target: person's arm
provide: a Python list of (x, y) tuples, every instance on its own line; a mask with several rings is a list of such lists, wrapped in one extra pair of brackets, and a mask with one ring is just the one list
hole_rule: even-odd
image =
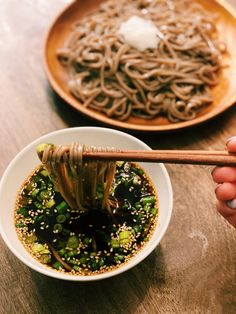
[[(233, 225), (236, 229), (236, 167), (216, 167), (212, 173), (213, 180), (218, 184), (215, 190), (217, 201), (217, 206), (216, 204), (217, 209), (221, 215), (227, 219), (229, 223)], [(226, 145), (228, 151), (232, 153), (236, 153), (236, 135), (227, 141)]]

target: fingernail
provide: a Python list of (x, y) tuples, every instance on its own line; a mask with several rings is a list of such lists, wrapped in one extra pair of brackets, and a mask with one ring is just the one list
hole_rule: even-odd
[(231, 136), (233, 137), (228, 138), (226, 142), (226, 146), (230, 141), (236, 141), (236, 136)]
[(231, 208), (232, 209), (236, 209), (236, 199), (232, 199), (232, 200), (226, 202), (227, 206)]

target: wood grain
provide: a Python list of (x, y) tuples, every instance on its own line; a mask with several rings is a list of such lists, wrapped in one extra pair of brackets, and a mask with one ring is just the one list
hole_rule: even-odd
[[(25, 313), (109, 313), (184, 313), (223, 313), (230, 314), (236, 312), (236, 232), (215, 210), (214, 184), (211, 179), (211, 167), (175, 165), (167, 165), (174, 189), (174, 210), (170, 226), (159, 247), (143, 262), (133, 269), (117, 277), (99, 282), (80, 284), (60, 281), (40, 275), (22, 264), (8, 249), (0, 237), (0, 314)], [(67, 127), (99, 124), (83, 116), (63, 102), (50, 88), (44, 72), (42, 59), (44, 36), (53, 19), (69, 1), (63, 0), (21, 0), (1, 0), (0, 5), (0, 123), (0, 147), (1, 151), (0, 164), (0, 175), (2, 175), (8, 164), (20, 149), (36, 138), (48, 132)], [(236, 108), (231, 108), (217, 118), (203, 125), (181, 132), (149, 135), (132, 133), (155, 149), (203, 149), (223, 150), (225, 146), (225, 139), (236, 134)], [(236, 0), (229, 1), (236, 7)]]
[(55, 52), (64, 46), (67, 39), (70, 35), (72, 26), (79, 20), (89, 13), (96, 9), (104, 0), (77, 0), (62, 9), (59, 15), (56, 17), (48, 31), (45, 42), (44, 59), (45, 69), (51, 85), (56, 92), (69, 104), (74, 108), (94, 119), (104, 122), (111, 126), (131, 130), (147, 132), (164, 132), (186, 128), (207, 121), (226, 110), (236, 102), (236, 82), (234, 69), (236, 66), (235, 49), (236, 25), (236, 10), (232, 7), (228, 7), (226, 0), (214, 0), (210, 1), (202, 0), (194, 0), (211, 12), (215, 12), (218, 17), (216, 23), (219, 39), (226, 43), (228, 53), (224, 54), (222, 63), (229, 66), (224, 67), (219, 78), (219, 83), (211, 90), (214, 101), (200, 111), (195, 119), (173, 123), (169, 121), (166, 117), (158, 116), (154, 119), (148, 120), (132, 116), (125, 121), (121, 121), (117, 119), (113, 119), (101, 113), (84, 106), (71, 93), (68, 85), (69, 75), (67, 69), (61, 65)]
[(236, 154), (230, 154), (224, 151), (214, 151), (184, 150), (153, 150), (149, 151), (137, 150), (132, 151), (130, 150), (122, 150), (124, 151), (112, 152), (87, 152), (83, 153), (83, 159), (98, 160), (132, 161), (139, 162), (150, 162), (172, 164), (179, 164), (200, 165), (231, 166), (236, 167)]

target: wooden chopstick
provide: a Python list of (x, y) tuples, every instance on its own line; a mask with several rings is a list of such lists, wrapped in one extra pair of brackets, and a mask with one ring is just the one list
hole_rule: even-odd
[(102, 160), (127, 161), (150, 162), (161, 162), (165, 163), (186, 164), (205, 165), (232, 166), (236, 166), (236, 154), (231, 154), (226, 151), (213, 151), (191, 150), (144, 150), (122, 150), (115, 152), (83, 152), (83, 158)]

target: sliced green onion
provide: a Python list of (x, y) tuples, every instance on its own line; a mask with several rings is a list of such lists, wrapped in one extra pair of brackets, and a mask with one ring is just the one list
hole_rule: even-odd
[(53, 230), (55, 233), (60, 233), (63, 229), (62, 225), (58, 223), (54, 225)]
[(78, 265), (78, 261), (77, 260), (69, 259), (68, 258), (69, 263), (74, 265)]
[(135, 204), (135, 208), (137, 209), (141, 209), (142, 207), (142, 205), (138, 202), (136, 203)]
[(150, 212), (151, 206), (151, 205), (152, 204), (148, 203), (143, 207), (144, 211), (148, 212), (146, 213)]
[(25, 217), (29, 216), (28, 215), (28, 212), (25, 207), (20, 207), (22, 208), (18, 209), (17, 214), (19, 214)]
[(53, 267), (58, 270), (62, 269), (63, 267), (61, 263), (57, 261), (53, 264)]
[(61, 202), (61, 203), (56, 206), (56, 208), (59, 214), (65, 214), (67, 210), (68, 206), (66, 202), (64, 201)]
[(130, 231), (123, 231), (119, 233), (119, 240), (120, 244), (128, 244), (130, 241)]
[(47, 177), (48, 176), (48, 172), (46, 170), (42, 170), (40, 173), (42, 176)]
[(35, 216), (34, 219), (35, 222), (38, 223), (42, 221), (44, 217), (44, 215), (39, 215), (41, 216)]
[(36, 208), (40, 209), (42, 208), (42, 204), (39, 202), (35, 201), (34, 203), (35, 207), (38, 207)]
[(151, 208), (150, 213), (154, 215), (156, 215), (158, 211), (158, 208), (154, 207), (156, 208)]
[(37, 175), (33, 176), (33, 178), (34, 182), (38, 183), (41, 179), (39, 175)]
[(39, 243), (35, 243), (32, 247), (32, 248), (33, 253), (37, 254), (35, 253), (39, 253), (44, 250), (45, 250), (45, 249), (44, 245), (43, 245)]
[(46, 190), (42, 190), (39, 194), (39, 198), (42, 200), (44, 200), (49, 199), (51, 195), (50, 196), (50, 192)]
[(58, 223), (64, 223), (66, 220), (66, 216), (62, 214), (61, 214), (57, 216), (56, 219)]
[(59, 250), (59, 252), (60, 256), (64, 256), (66, 254), (66, 250), (63, 248)]
[(40, 185), (41, 190), (46, 190), (47, 188), (47, 184), (45, 182), (41, 182), (41, 187)]
[(145, 204), (149, 204), (147, 203), (151, 204), (155, 203), (155, 197), (153, 196), (149, 196), (141, 198), (140, 202), (145, 205)]
[(120, 240), (120, 244), (122, 245), (123, 244), (127, 244), (131, 241), (127, 238)]
[(122, 209), (126, 210), (130, 207), (129, 206), (128, 204), (124, 204), (122, 207)]
[(87, 237), (86, 236), (83, 240), (83, 242), (86, 246), (87, 245), (91, 242), (91, 238)]
[(16, 224), (17, 229), (18, 228), (22, 228), (25, 227), (25, 224), (23, 223), (20, 223)]
[(125, 161), (117, 161), (116, 163), (117, 167), (121, 168), (123, 166), (124, 162)]
[(75, 271), (79, 271), (80, 269), (80, 267), (78, 265), (74, 265), (73, 268)]
[(54, 206), (55, 204), (55, 200), (54, 199), (50, 199), (49, 201), (45, 203), (45, 207), (48, 208), (50, 208)]
[(99, 268), (97, 262), (94, 260), (92, 260), (90, 264), (90, 266), (92, 269), (93, 270), (97, 270)]
[(51, 262), (51, 255), (47, 254), (44, 254), (39, 257), (39, 261), (44, 264), (47, 264)]
[(83, 256), (82, 256), (79, 261), (81, 265), (88, 263), (87, 262), (87, 258)]
[(77, 255), (77, 251), (69, 251), (68, 253), (68, 257), (75, 257), (73, 256)]
[(104, 187), (103, 183), (99, 183), (97, 187), (97, 198), (98, 200), (102, 200), (104, 196)]
[(121, 231), (119, 234), (119, 240), (128, 239), (130, 238), (130, 231), (126, 230), (127, 231)]
[(141, 176), (145, 173), (144, 172), (141, 168), (131, 167), (131, 170), (135, 173)]
[(80, 242), (77, 236), (73, 236), (69, 237), (69, 238), (67, 242), (67, 246), (70, 248), (75, 249), (79, 246)]
[(136, 234), (142, 232), (142, 228), (143, 229), (141, 225), (137, 225), (133, 226), (133, 229)]
[(66, 218), (66, 219), (70, 219), (71, 215), (68, 213), (65, 214)]
[(34, 198), (37, 194), (38, 194), (39, 190), (38, 188), (37, 188), (33, 190), (31, 194)]
[(32, 244), (36, 242), (37, 240), (37, 236), (34, 234), (30, 234), (32, 235), (28, 235), (25, 239), (25, 243), (28, 244)]
[(45, 249), (39, 252), (41, 255), (46, 254), (50, 254), (51, 252), (47, 249)]
[(99, 261), (99, 266), (101, 267), (105, 265), (104, 257), (103, 259), (102, 257)]
[(119, 254), (120, 255), (116, 255), (115, 258), (116, 261), (124, 261), (125, 257), (123, 255)]
[(120, 180), (121, 184), (124, 184), (126, 181), (127, 180), (123, 177), (122, 176)]
[(99, 192), (97, 192), (97, 198), (98, 200), (102, 200), (104, 196), (103, 193)]
[(36, 150), (38, 154), (44, 152), (45, 149), (49, 146), (53, 146), (53, 144), (43, 143), (41, 144), (39, 144), (36, 149)]
[(26, 190), (29, 192), (33, 190), (36, 186), (36, 184), (32, 181), (28, 183), (26, 187)]
[(119, 242), (117, 239), (111, 239), (111, 247), (114, 248), (119, 248), (120, 247)]

